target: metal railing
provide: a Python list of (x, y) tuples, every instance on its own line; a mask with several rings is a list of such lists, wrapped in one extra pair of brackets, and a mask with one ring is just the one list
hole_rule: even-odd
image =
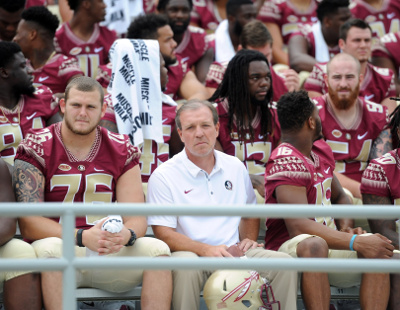
[(315, 258), (282, 260), (283, 259), (255, 259), (247, 260), (211, 258), (192, 259), (188, 258), (155, 258), (149, 259), (145, 257), (94, 257), (76, 258), (74, 250), (75, 244), (74, 236), (75, 216), (102, 214), (114, 214), (144, 216), (156, 215), (217, 216), (237, 216), (269, 218), (310, 218), (319, 217), (350, 218), (387, 219), (400, 218), (400, 208), (395, 206), (377, 206), (373, 205), (363, 206), (344, 205), (327, 207), (308, 205), (246, 205), (241, 207), (228, 205), (195, 206), (191, 205), (165, 206), (146, 204), (111, 204), (93, 205), (49, 203), (32, 204), (22, 203), (0, 203), (0, 216), (20, 217), (34, 215), (50, 217), (57, 217), (61, 215), (63, 226), (63, 257), (59, 259), (17, 259), (0, 259), (0, 271), (11, 270), (63, 271), (63, 309), (72, 309), (76, 306), (75, 285), (76, 281), (75, 269), (98, 269), (102, 268), (123, 269), (153, 269), (157, 270), (170, 269), (191, 269), (208, 270), (223, 269), (288, 270), (324, 272), (369, 272), (400, 273), (400, 260), (369, 259), (357, 260)]

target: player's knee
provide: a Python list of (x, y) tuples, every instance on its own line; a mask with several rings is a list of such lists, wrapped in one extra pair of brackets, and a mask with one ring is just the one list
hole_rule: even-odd
[(147, 237), (142, 237), (144, 238), (139, 238), (134, 245), (140, 253), (139, 257), (140, 256), (156, 257), (161, 256), (171, 256), (171, 253), (169, 248), (167, 244), (159, 239)]
[(35, 241), (32, 244), (38, 258), (57, 258), (62, 256), (62, 239), (54, 237), (50, 237), (52, 238), (47, 238)]
[(32, 246), (29, 244), (21, 240), (17, 239), (12, 239), (6, 244), (4, 246), (2, 253), (2, 258), (7, 258), (11, 259), (18, 258), (28, 259), (31, 258), (35, 258), (37, 257), (35, 252)]
[(299, 243), (297, 247), (297, 256), (300, 257), (328, 257), (329, 249), (327, 244), (325, 240), (321, 238), (317, 237), (313, 237), (304, 240)]

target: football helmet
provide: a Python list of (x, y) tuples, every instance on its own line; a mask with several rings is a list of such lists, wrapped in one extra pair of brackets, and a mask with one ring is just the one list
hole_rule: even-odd
[(267, 280), (261, 277), (258, 272), (254, 271), (238, 270), (220, 270), (215, 272), (210, 276), (205, 285), (203, 291), (203, 295), (206, 303), (209, 310), (218, 310), (222, 309), (237, 310), (280, 310), (280, 302), (275, 300), (272, 288)]

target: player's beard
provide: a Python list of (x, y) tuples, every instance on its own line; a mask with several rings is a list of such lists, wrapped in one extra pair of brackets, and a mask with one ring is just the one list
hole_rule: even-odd
[(179, 35), (184, 33), (187, 29), (189, 25), (190, 21), (190, 19), (183, 21), (183, 25), (181, 25), (177, 26), (174, 21), (171, 21), (170, 24), (172, 31), (173, 29), (174, 36), (175, 34)]
[(333, 105), (338, 109), (341, 110), (347, 110), (351, 107), (352, 107), (357, 98), (359, 94), (359, 90), (360, 86), (358, 84), (354, 89), (354, 90), (350, 92), (350, 94), (348, 98), (340, 99), (339, 100), (338, 91), (343, 90), (348, 90), (347, 88), (345, 89), (341, 88), (336, 91), (329, 87), (328, 88), (328, 92)]
[(68, 117), (66, 116), (68, 115), (64, 115), (65, 123), (68, 129), (73, 133), (77, 135), (79, 135), (83, 136), (88, 135), (94, 131), (97, 127), (98, 122), (94, 125), (84, 130), (79, 130), (73, 127), (73, 126), (70, 122)]
[(21, 95), (27, 95), (29, 96), (33, 94), (36, 90), (32, 83), (31, 83), (23, 85), (19, 84), (15, 86), (15, 92), (18, 96)]
[(165, 62), (165, 65), (167, 68), (171, 65), (175, 64), (177, 60), (175, 56), (175, 58), (162, 54), (163, 57)]
[(266, 107), (268, 106), (267, 97), (267, 95), (264, 99), (260, 100), (256, 99), (255, 96), (251, 96), (250, 99), (253, 106), (258, 107)]

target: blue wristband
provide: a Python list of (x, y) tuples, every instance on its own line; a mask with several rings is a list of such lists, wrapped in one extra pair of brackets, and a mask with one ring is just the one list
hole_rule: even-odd
[(358, 235), (354, 234), (351, 239), (350, 242), (350, 243), (349, 247), (351, 251), (354, 251), (353, 245), (354, 243), (354, 241), (357, 236)]

